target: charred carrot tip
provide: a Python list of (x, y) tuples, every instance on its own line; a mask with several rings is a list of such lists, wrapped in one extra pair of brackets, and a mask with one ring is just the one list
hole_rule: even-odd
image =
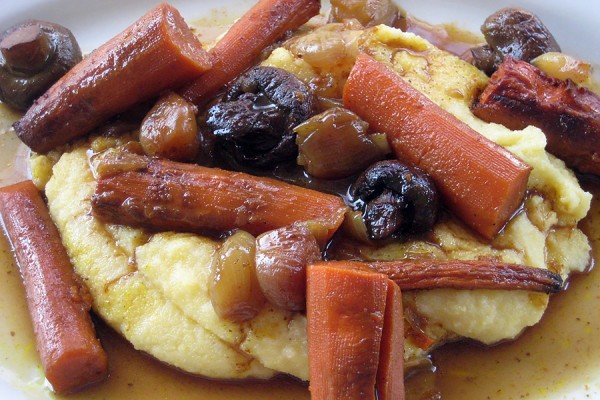
[(7, 235), (13, 247), (25, 286), (29, 310), (36, 338), (37, 348), (47, 378), (57, 393), (70, 393), (90, 384), (106, 378), (108, 373), (107, 356), (96, 336), (89, 313), (90, 305), (84, 302), (82, 296), (75, 294), (83, 290), (76, 279), (66, 251), (63, 246), (58, 232), (39, 193), (31, 181), (27, 181), (0, 189), (0, 212)]
[(387, 134), (392, 148), (399, 159), (417, 165), (432, 177), (447, 206), (469, 226), (484, 237), (491, 239), (501, 230), (522, 202), (531, 168), (500, 146), (487, 139), (438, 106), (383, 64), (366, 55), (360, 54), (344, 88), (344, 105), (370, 124), (371, 128)]
[[(512, 264), (489, 261), (470, 261), (454, 260), (448, 261), (426, 260), (400, 260), (385, 262), (340, 262), (339, 268), (353, 268), (385, 274), (403, 290), (444, 288), (469, 289), (527, 290), (551, 294), (561, 291), (563, 282), (561, 276), (548, 270), (516, 264)], [(338, 261), (330, 261), (333, 265), (337, 265)]]

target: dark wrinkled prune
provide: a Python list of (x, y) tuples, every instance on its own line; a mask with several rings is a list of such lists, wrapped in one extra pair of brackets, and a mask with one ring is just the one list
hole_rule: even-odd
[(314, 114), (318, 111), (318, 101), (311, 89), (291, 73), (277, 68), (260, 66), (250, 70), (235, 81), (222, 100), (208, 110), (207, 126), (215, 133), (218, 144), (240, 164), (258, 167), (267, 167), (285, 161), (295, 160), (297, 149), (293, 128)]

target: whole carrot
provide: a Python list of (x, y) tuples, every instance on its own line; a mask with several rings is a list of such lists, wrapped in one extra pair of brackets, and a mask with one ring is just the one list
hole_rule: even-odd
[(15, 123), (14, 127), (19, 138), (34, 151), (43, 153), (89, 132), (110, 117), (126, 110), (136, 103), (156, 96), (166, 89), (177, 87), (197, 77), (211, 67), (209, 57), (176, 9), (163, 2), (151, 10), (135, 23), (93, 52), (65, 75), (34, 103), (21, 120)]
[[(255, 235), (299, 222), (317, 220), (325, 227), (328, 240), (343, 222), (347, 208), (341, 198), (267, 178), (258, 177), (247, 174), (152, 158), (126, 153), (117, 153), (114, 159), (107, 158), (100, 162), (100, 174), (92, 201), (93, 213), (104, 221), (161, 230), (180, 230), (198, 232), (210, 231), (219, 233), (238, 228), (245, 230)], [(126, 165), (125, 170), (119, 170), (118, 163)], [(127, 166), (135, 166), (130, 171)]]
[(31, 181), (26, 181), (0, 189), (0, 212), (7, 235), (13, 247), (23, 280), (26, 292), (28, 305), (36, 339), (38, 351), (46, 377), (57, 393), (69, 393), (107, 377), (108, 371), (107, 357), (96, 336), (89, 313), (90, 305), (75, 275), (68, 256), (62, 244), (58, 230), (54, 225), (39, 193)]
[(470, 227), (487, 239), (495, 237), (508, 221), (522, 202), (531, 168), (505, 149), (489, 140), (438, 106), (383, 64), (362, 53), (357, 59), (345, 86), (343, 95), (344, 105), (370, 124), (372, 130), (386, 133), (392, 149), (399, 159), (417, 165), (432, 177), (447, 206)]
[(209, 52), (213, 64), (213, 68), (180, 91), (181, 95), (189, 101), (196, 104), (200, 104), (208, 100), (223, 86), (235, 78), (254, 64), (264, 49), (271, 45), (287, 31), (296, 29), (320, 12), (320, 0), (260, 0), (237, 21)]

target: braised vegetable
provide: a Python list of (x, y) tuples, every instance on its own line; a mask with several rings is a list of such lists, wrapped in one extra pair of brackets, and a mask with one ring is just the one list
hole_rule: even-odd
[(263, 292), (270, 303), (287, 310), (298, 311), (304, 310), (306, 306), (306, 266), (321, 259), (321, 252), (315, 237), (309, 228), (301, 224), (296, 224), (267, 232), (259, 236), (256, 241), (256, 270), (258, 281)]
[(396, 21), (399, 17), (399, 10), (392, 0), (331, 0), (331, 9), (329, 19), (330, 22), (342, 22), (346, 19), (356, 18), (364, 27), (370, 27), (382, 24), (393, 26)]
[(366, 55), (359, 55), (344, 90), (344, 105), (370, 124), (372, 129), (386, 133), (391, 146), (398, 159), (415, 164), (431, 176), (446, 206), (458, 216), (471, 228), (486, 238), (491, 239), (501, 230), (522, 202), (531, 168), (505, 149), (487, 139), (438, 106), (384, 65)]
[(488, 44), (472, 49), (473, 64), (490, 75), (494, 72), (507, 56), (528, 62), (540, 55), (549, 52), (561, 52), (560, 47), (548, 29), (537, 16), (530, 12), (519, 8), (504, 8), (489, 16), (482, 25), (481, 30)]
[(213, 257), (213, 262), (211, 268), (211, 277), (209, 291), (212, 306), (219, 317), (238, 322), (249, 320), (258, 314), (265, 302), (265, 298), (262, 293), (257, 279), (255, 263), (256, 247), (255, 239), (250, 233), (238, 230), (226, 239)]
[(371, 239), (384, 239), (394, 235), (423, 233), (431, 230), (437, 220), (439, 205), (438, 193), (432, 180), (422, 171), (416, 167), (409, 167), (396, 160), (386, 160), (375, 163), (362, 173), (350, 189), (350, 193), (355, 201), (360, 200), (363, 204), (365, 225)]
[(571, 79), (575, 84), (579, 85), (587, 83), (591, 80), (592, 72), (592, 68), (590, 64), (584, 61), (575, 58), (560, 52), (548, 52), (550, 53), (545, 53), (531, 60), (530, 63), (541, 70), (549, 76), (553, 78), (564, 80)]
[(108, 374), (108, 365), (107, 356), (96, 336), (89, 313), (91, 302), (88, 294), (76, 277), (68, 255), (62, 244), (59, 232), (53, 223), (41, 196), (30, 180), (0, 189), (0, 211), (6, 232), (14, 250), (26, 290), (28, 307), (34, 330), (38, 352), (46, 377), (57, 393), (69, 393), (106, 378)]
[(237, 228), (243, 229), (255, 235), (301, 221), (321, 220), (328, 230), (327, 238), (331, 237), (342, 222), (347, 208), (339, 197), (295, 186), (271, 179), (257, 177), (246, 174), (159, 159), (154, 159), (128, 154), (126, 165), (133, 165), (132, 171), (116, 167), (117, 173), (99, 176), (92, 202), (94, 214), (102, 220), (122, 224), (165, 230), (173, 230), (225, 232)]
[(320, 12), (320, 0), (260, 0), (234, 24), (209, 52), (214, 68), (180, 91), (181, 95), (192, 103), (198, 104), (206, 102), (226, 84), (234, 79), (252, 66), (265, 48), (271, 45), (288, 31), (296, 29)]
[(326, 262), (307, 266), (307, 318), (309, 367), (311, 400), (347, 399), (352, 400), (375, 400), (375, 388), (389, 279), (384, 275), (360, 270), (335, 268)]
[(85, 58), (58, 81), (40, 98), (14, 126), (18, 137), (34, 151), (43, 153), (88, 133), (110, 117), (126, 110), (138, 102), (152, 98), (167, 89), (177, 87), (198, 76), (211, 67), (209, 57), (176, 9), (163, 2), (151, 10), (136, 22)]
[(509, 57), (492, 77), (488, 85), (473, 105), (472, 110), (474, 114), (485, 121), (499, 123), (511, 129), (523, 129), (531, 124), (542, 129), (547, 138), (547, 150), (563, 160), (571, 167), (583, 172), (588, 172), (600, 175), (600, 111), (600, 97), (586, 88), (577, 87), (573, 82), (551, 78), (529, 63), (518, 61)]
[(310, 88), (290, 72), (277, 68), (260, 66), (253, 68), (236, 80), (228, 91), (224, 99), (209, 109), (207, 123), (217, 138), (217, 142), (237, 163), (259, 167), (267, 167), (283, 161), (293, 160), (297, 153), (293, 128), (317, 112), (318, 102)]
[(145, 153), (150, 156), (157, 156), (177, 161), (192, 161), (198, 153), (200, 144), (194, 106), (175, 93), (171, 92), (160, 98), (143, 120), (140, 130), (140, 142)]
[(28, 20), (12, 26), (0, 35), (0, 96), (0, 100), (20, 110), (25, 110), (54, 83), (83, 58), (77, 42), (71, 31), (61, 25), (39, 20)]
[(313, 117), (293, 128), (297, 135), (296, 140), (298, 147), (298, 164), (303, 166), (308, 173), (318, 178), (329, 179), (335, 179), (347, 177), (359, 172), (374, 162), (383, 159), (390, 150), (385, 135), (379, 134), (368, 135), (368, 124), (360, 119), (357, 115), (341, 107), (335, 107)]
[(392, 281), (388, 279), (388, 287), (384, 320), (379, 359), (379, 363), (376, 381), (377, 383), (378, 400), (404, 400), (404, 315), (401, 289)]
[(548, 293), (556, 293), (562, 289), (562, 279), (559, 275), (548, 270), (515, 264), (510, 264), (487, 260), (478, 260), (474, 261), (458, 260), (442, 261), (425, 259), (419, 260), (408, 260), (372, 262), (328, 261), (332, 266), (340, 268), (350, 268), (376, 272), (385, 274), (403, 290), (429, 289), (438, 288), (472, 289), (524, 290)]

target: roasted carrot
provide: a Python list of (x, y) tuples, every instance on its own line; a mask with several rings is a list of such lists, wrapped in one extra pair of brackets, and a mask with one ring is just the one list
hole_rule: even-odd
[(200, 104), (208, 100), (223, 86), (252, 66), (265, 48), (271, 45), (286, 32), (297, 28), (319, 13), (320, 7), (320, 0), (260, 0), (236, 22), (209, 52), (214, 66), (211, 70), (184, 88), (180, 92), (184, 98), (193, 103)]
[(344, 88), (344, 105), (370, 124), (374, 131), (387, 133), (390, 144), (397, 158), (417, 165), (431, 176), (439, 190), (446, 205), (471, 228), (486, 238), (491, 239), (501, 230), (522, 202), (531, 168), (502, 147), (487, 139), (438, 106), (383, 64), (366, 55), (360, 54)]
[(387, 295), (383, 329), (380, 350), (379, 365), (377, 375), (377, 391), (379, 400), (403, 400), (405, 395), (404, 384), (404, 316), (401, 289), (392, 281), (388, 279), (388, 290)]
[(0, 212), (7, 235), (13, 247), (23, 280), (37, 344), (37, 349), (47, 378), (57, 393), (69, 393), (107, 377), (108, 370), (107, 357), (95, 333), (89, 313), (90, 306), (89, 297), (83, 289), (75, 275), (68, 256), (63, 246), (58, 232), (39, 193), (31, 181), (26, 181), (0, 189)]
[(151, 10), (136, 22), (92, 53), (67, 73), (33, 104), (21, 120), (15, 123), (14, 127), (21, 140), (36, 152), (46, 152), (73, 139), (86, 134), (110, 117), (127, 109), (139, 102), (156, 96), (166, 89), (178, 87), (195, 78), (212, 66), (209, 57), (176, 9), (163, 2)]
[(245, 230), (255, 235), (302, 221), (319, 220), (328, 230), (327, 238), (331, 237), (343, 221), (347, 209), (341, 198), (281, 182), (273, 179), (257, 177), (247, 174), (158, 159), (154, 159), (128, 154), (125, 163), (136, 166), (133, 170), (121, 170), (117, 167), (106, 167), (102, 170), (117, 172), (99, 177), (92, 203), (94, 214), (105, 221), (162, 230), (182, 230), (198, 232), (208, 231), (222, 232), (237, 228)]
[(589, 89), (577, 86), (573, 81), (552, 78), (530, 63), (507, 56), (504, 61), (492, 76), (488, 85), (472, 106), (472, 112), (484, 121), (501, 124), (511, 129), (523, 129), (531, 125), (542, 129), (547, 139), (547, 151), (562, 159), (569, 166), (582, 172), (600, 175), (600, 100), (600, 96)]
[(325, 262), (307, 266), (307, 309), (309, 368), (311, 400), (364, 400), (375, 399), (375, 387), (388, 287), (388, 278), (384, 275), (360, 270), (335, 268)]
[(381, 273), (386, 275), (392, 280), (403, 290), (428, 289), (439, 288), (474, 289), (524, 290), (551, 293), (559, 292), (562, 288), (562, 280), (560, 275), (545, 269), (530, 267), (518, 264), (510, 264), (487, 260), (467, 261), (459, 260), (441, 261), (425, 259), (418, 260), (407, 260), (372, 262), (328, 261), (332, 266), (340, 268), (351, 268)]

